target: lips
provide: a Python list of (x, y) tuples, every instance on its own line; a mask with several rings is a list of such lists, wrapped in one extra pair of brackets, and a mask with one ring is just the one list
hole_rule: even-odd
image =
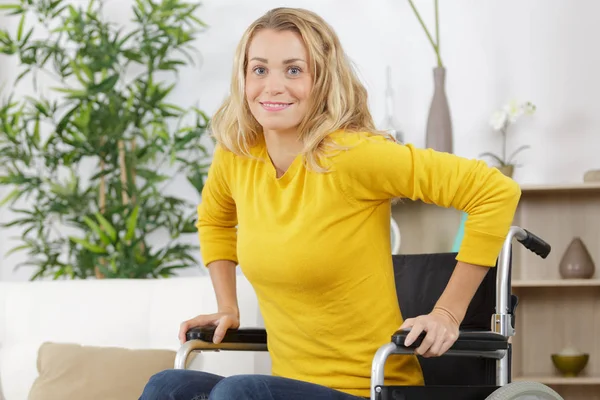
[(261, 105), (265, 110), (270, 111), (280, 111), (285, 109), (291, 106), (294, 103), (280, 102), (260, 102)]

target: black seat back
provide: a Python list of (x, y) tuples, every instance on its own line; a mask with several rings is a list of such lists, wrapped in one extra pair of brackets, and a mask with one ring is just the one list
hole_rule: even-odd
[[(426, 314), (430, 312), (446, 287), (456, 265), (456, 253), (435, 253), (437, 254), (393, 255), (396, 288), (400, 309), (404, 319)], [(418, 357), (423, 371), (426, 385), (495, 385), (496, 366), (495, 360), (482, 358), (455, 356), (444, 356), (431, 358)], [(462, 330), (490, 330), (492, 316), (495, 312), (496, 268), (490, 268), (469, 306), (460, 328)]]

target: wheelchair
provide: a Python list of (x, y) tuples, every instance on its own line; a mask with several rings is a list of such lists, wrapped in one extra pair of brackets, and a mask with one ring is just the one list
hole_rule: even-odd
[[(511, 271), (513, 239), (542, 258), (546, 258), (551, 250), (551, 246), (533, 233), (517, 226), (512, 225), (497, 260), (496, 267), (489, 270), (473, 298), (459, 329), (459, 337), (451, 348), (440, 357), (426, 358), (417, 355), (424, 376), (425, 386), (384, 386), (384, 367), (388, 357), (405, 354), (412, 354), (424, 338), (425, 332), (408, 348), (403, 343), (409, 331), (401, 330), (392, 333), (390, 342), (382, 345), (372, 357), (370, 400), (515, 400), (519, 399), (562, 400), (561, 396), (549, 387), (537, 382), (511, 382), (511, 367), (512, 345), (509, 339), (515, 335), (515, 313), (519, 298), (511, 293)], [(404, 319), (429, 313), (447, 285), (456, 264), (456, 253), (445, 253), (402, 255), (392, 254), (398, 303)], [(176, 353), (175, 369), (185, 369), (188, 358), (193, 351), (267, 351), (267, 332), (263, 329), (241, 327), (228, 331), (220, 344), (212, 344), (213, 327), (197, 327), (187, 331), (187, 340)]]

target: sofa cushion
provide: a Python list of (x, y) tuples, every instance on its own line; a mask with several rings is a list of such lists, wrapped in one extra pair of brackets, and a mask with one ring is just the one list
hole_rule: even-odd
[(34, 382), (29, 395), (29, 400), (66, 399), (109, 400), (129, 400), (139, 398), (145, 385), (152, 375), (163, 370), (173, 368), (175, 356), (175, 352), (171, 350), (139, 349), (129, 349), (114, 347), (82, 346), (77, 344), (45, 342), (38, 351), (37, 367), (39, 375)]

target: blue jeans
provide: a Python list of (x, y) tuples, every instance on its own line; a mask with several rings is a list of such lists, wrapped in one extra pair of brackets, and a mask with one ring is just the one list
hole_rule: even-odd
[(238, 375), (224, 378), (224, 377), (204, 372), (189, 370), (176, 370), (172, 369), (160, 372), (151, 377), (144, 390), (139, 400), (277, 400), (358, 400), (363, 398), (350, 395), (339, 391), (315, 384), (279, 377), (264, 375)]

